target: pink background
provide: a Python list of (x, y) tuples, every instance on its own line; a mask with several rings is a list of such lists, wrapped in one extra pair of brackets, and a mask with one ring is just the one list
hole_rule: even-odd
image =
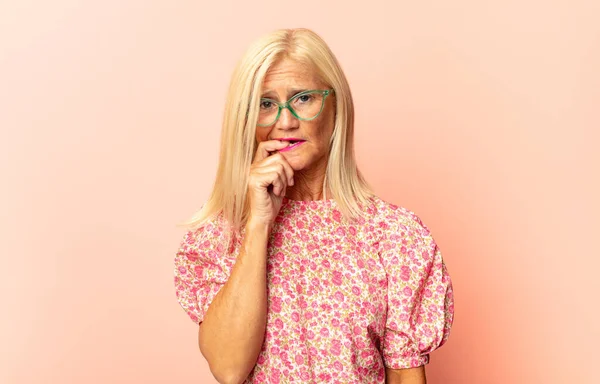
[(197, 345), (197, 329), (176, 302), (172, 278), (173, 257), (184, 230), (174, 225), (192, 214), (207, 197), (215, 174), (223, 104), (231, 70), (247, 45), (257, 37), (279, 27), (310, 27), (325, 38), (340, 60), (352, 86), (357, 112), (357, 151), (360, 166), (380, 197), (415, 211), (432, 230), (453, 278), (457, 300), (455, 324), (448, 343), (433, 354), (427, 370), (430, 383), (596, 383), (598, 331), (600, 181), (598, 145), (600, 90), (600, 1), (469, 1), (409, 2), (257, 1), (97, 1), (59, 0), (50, 2), (18, 0), (0, 2), (0, 103), (1, 251), (0, 383), (213, 383)]

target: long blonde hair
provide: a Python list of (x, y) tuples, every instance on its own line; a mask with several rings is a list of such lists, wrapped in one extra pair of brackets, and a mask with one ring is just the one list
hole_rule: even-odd
[(348, 82), (335, 56), (321, 37), (311, 30), (302, 28), (277, 30), (262, 37), (251, 44), (234, 71), (228, 91), (223, 121), (219, 165), (213, 189), (207, 202), (188, 221), (178, 224), (188, 227), (198, 227), (211, 218), (221, 214), (233, 230), (238, 231), (246, 222), (249, 212), (247, 197), (248, 174), (256, 149), (256, 141), (255, 137), (262, 83), (269, 69), (280, 59), (287, 58), (307, 64), (316, 71), (322, 81), (329, 85), (334, 91), (336, 102), (335, 124), (330, 143), (330, 150), (323, 191), (324, 199), (328, 187), (344, 218), (350, 220), (363, 216), (359, 204), (365, 203), (373, 194), (369, 186), (357, 167), (354, 150), (354, 106)]

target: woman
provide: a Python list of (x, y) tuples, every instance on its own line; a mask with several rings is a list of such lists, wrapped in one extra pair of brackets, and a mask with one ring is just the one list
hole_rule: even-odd
[(193, 321), (199, 324), (198, 344), (216, 379), (222, 383), (426, 383), (424, 367), (429, 361), (429, 353), (447, 341), (453, 317), (452, 285), (440, 252), (428, 229), (412, 211), (385, 202), (372, 193), (357, 168), (353, 148), (354, 110), (349, 86), (338, 62), (323, 40), (309, 29), (279, 30), (256, 41), (248, 50), (233, 74), (225, 111), (219, 167), (212, 195), (190, 223), (175, 259), (175, 285), (178, 300)]

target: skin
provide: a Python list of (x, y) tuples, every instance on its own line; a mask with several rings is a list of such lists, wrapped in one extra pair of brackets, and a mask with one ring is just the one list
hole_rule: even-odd
[[(216, 379), (221, 383), (242, 383), (253, 369), (264, 341), (267, 309), (266, 276), (267, 246), (275, 218), (279, 212), (284, 197), (294, 200), (319, 200), (323, 198), (322, 193), (329, 153), (328, 146), (333, 131), (335, 118), (335, 94), (327, 97), (323, 111), (318, 117), (310, 121), (302, 121), (294, 117), (289, 110), (283, 109), (276, 123), (268, 127), (257, 126), (256, 133), (257, 149), (249, 174), (248, 192), (250, 208), (250, 214), (241, 248), (228, 280), (213, 300), (199, 328), (199, 347)], [(307, 67), (288, 59), (284, 59), (271, 67), (263, 83), (261, 96), (281, 102), (304, 90), (329, 88)], [(426, 384), (424, 367), (409, 369), (394, 370), (386, 368), (386, 384)], [(302, 145), (289, 151), (278, 152), (290, 144), (277, 139), (291, 137), (306, 140)]]

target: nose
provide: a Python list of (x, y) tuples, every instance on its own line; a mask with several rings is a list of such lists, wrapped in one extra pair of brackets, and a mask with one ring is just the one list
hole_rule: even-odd
[(298, 128), (299, 121), (291, 112), (288, 108), (283, 108), (281, 112), (280, 116), (275, 125), (275, 128), (286, 130)]

